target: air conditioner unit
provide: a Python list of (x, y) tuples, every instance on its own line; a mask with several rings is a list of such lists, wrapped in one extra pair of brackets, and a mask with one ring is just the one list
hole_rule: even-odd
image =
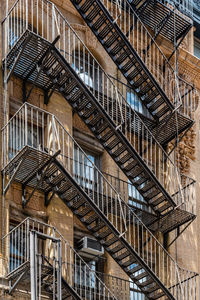
[(103, 255), (104, 254), (104, 250), (100, 243), (95, 239), (90, 237), (85, 237), (81, 239), (78, 244), (78, 253), (82, 255), (83, 256), (91, 258), (97, 256)]

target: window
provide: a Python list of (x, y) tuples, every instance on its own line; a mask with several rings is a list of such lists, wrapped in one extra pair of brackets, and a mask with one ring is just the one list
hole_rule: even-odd
[[(95, 261), (91, 261), (87, 262), (87, 264), (89, 267), (90, 268), (86, 267), (85, 266), (82, 262), (80, 264), (80, 261), (76, 261), (76, 265), (74, 265), (75, 283), (76, 286), (81, 286), (93, 288), (95, 289), (96, 285), (96, 279), (95, 275), (96, 269), (96, 263)], [(91, 268), (91, 272), (90, 270)]]
[(86, 85), (91, 88), (101, 92), (102, 90), (102, 71), (100, 68), (98, 63), (93, 59), (91, 55), (85, 52), (79, 51), (75, 51), (72, 56), (72, 60), (73, 60), (72, 66), (73, 68)]
[[(130, 300), (143, 300), (147, 299), (143, 293), (141, 292), (140, 291), (137, 285), (130, 279)], [(147, 277), (145, 277), (141, 279), (140, 278), (140, 283), (142, 283), (148, 280), (149, 279), (148, 275)], [(141, 270), (139, 271), (134, 273), (134, 276), (137, 276), (144, 272)], [(131, 269), (137, 266), (137, 264), (132, 264), (129, 268)]]
[(87, 156), (85, 156), (83, 152), (77, 147), (76, 146), (74, 153), (74, 175), (77, 181), (85, 188), (89, 189), (93, 189), (96, 187), (97, 179), (97, 174), (96, 169), (94, 165), (98, 165), (98, 163), (99, 157), (94, 155), (94, 154), (87, 152), (88, 151), (85, 152)]
[[(9, 247), (9, 252), (10, 250), (9, 257), (9, 272), (13, 271), (14, 270), (20, 266), (20, 265), (26, 261), (26, 244), (25, 246), (26, 241), (25, 232), (20, 229), (16, 230), (15, 230), (10, 234)], [(10, 225), (10, 231), (15, 227), (14, 225)]]
[(126, 95), (126, 99), (127, 101), (134, 110), (146, 116), (147, 117), (152, 119), (152, 117), (150, 113), (149, 113), (147, 109), (142, 103), (142, 102), (137, 95), (132, 89), (128, 88), (127, 87)]
[(32, 125), (28, 124), (27, 129), (27, 144), (26, 141), (26, 135), (25, 128), (24, 126), (20, 126), (16, 124), (11, 123), (10, 129), (9, 140), (9, 159), (12, 159), (17, 153), (19, 151), (25, 146), (27, 145), (32, 147), (36, 149), (41, 145), (41, 130), (36, 125)]
[[(16, 43), (22, 34), (25, 32), (26, 28), (26, 20), (24, 19), (15, 18), (11, 18), (10, 20), (9, 18), (9, 47), (12, 48)], [(35, 33), (38, 31), (30, 24), (28, 24), (28, 29), (33, 32)]]
[(199, 39), (195, 37), (194, 40), (194, 55), (199, 58), (200, 58), (200, 39)]
[[(11, 272), (19, 267), (23, 264), (29, 261), (30, 257), (29, 258), (30, 241), (29, 234), (31, 229), (35, 229), (37, 231), (42, 231), (42, 226), (39, 230), (37, 226), (37, 228), (34, 228), (34, 224), (33, 222), (30, 226), (28, 230), (27, 229), (26, 223), (23, 222), (20, 226), (13, 220), (10, 224), (9, 243), (9, 272)], [(39, 254), (43, 255), (45, 250), (45, 240), (41, 239), (38, 239), (37, 249)]]

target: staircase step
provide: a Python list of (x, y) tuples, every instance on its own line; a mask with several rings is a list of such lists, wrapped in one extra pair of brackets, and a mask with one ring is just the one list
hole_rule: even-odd
[(130, 153), (125, 154), (123, 157), (116, 158), (116, 162), (120, 164), (124, 164), (128, 161), (129, 161), (132, 156)]
[(94, 0), (89, 0), (91, 1), (85, 1), (85, 3), (78, 8), (84, 13), (86, 13), (90, 8), (93, 4), (94, 2)]
[(155, 188), (154, 192), (150, 193), (150, 195), (145, 197), (148, 201), (154, 197), (160, 194), (161, 193), (159, 189)]
[(72, 209), (77, 209), (84, 205), (85, 205), (86, 202), (83, 200), (77, 199), (77, 202), (73, 197), (73, 200), (67, 202), (68, 207), (70, 207)]
[(116, 42), (118, 42), (118, 36), (114, 31), (111, 36), (103, 43), (106, 48), (108, 49)]
[(86, 17), (86, 21), (87, 19), (90, 23), (91, 22), (96, 18), (99, 13), (99, 9), (96, 7), (94, 7), (89, 13)]
[(117, 157), (121, 155), (122, 153), (126, 151), (126, 146), (125, 145), (121, 145), (118, 149), (113, 152), (111, 151), (108, 152), (113, 156)]
[(112, 30), (112, 26), (111, 28), (110, 24), (106, 24), (104, 28), (103, 26), (103, 28), (98, 34), (98, 35), (101, 40), (105, 40), (104, 39)]
[(144, 172), (142, 168), (138, 165), (136, 165), (136, 167), (131, 170), (132, 171), (127, 172), (127, 176), (133, 179), (137, 177)]
[(102, 116), (98, 114), (96, 114), (92, 119), (88, 119), (85, 121), (88, 126), (93, 126), (99, 121), (102, 119)]
[(143, 272), (136, 276), (132, 276), (134, 277), (134, 280), (138, 281), (148, 276), (148, 273), (145, 271), (143, 271)]
[(138, 286), (142, 288), (146, 287), (151, 284), (154, 283), (154, 282), (152, 278), (149, 279), (143, 282), (138, 284)]
[(169, 113), (169, 109), (167, 105), (166, 104), (163, 108), (156, 113), (156, 116), (159, 118), (163, 117), (166, 113)]
[(93, 210), (89, 207), (84, 208), (75, 210), (74, 209), (74, 213), (80, 217), (84, 217), (92, 211)]
[(159, 207), (155, 210), (158, 211), (159, 213), (163, 213), (163, 212), (171, 207), (172, 209), (172, 207), (171, 203), (168, 202), (162, 206)]
[(98, 135), (99, 135), (105, 130), (109, 127), (109, 124), (105, 122), (102, 123), (102, 124), (97, 127), (99, 128), (94, 127), (93, 129), (92, 127), (92, 131), (96, 133)]
[(143, 102), (146, 106), (147, 105), (153, 102), (153, 103), (157, 101), (157, 96), (158, 98), (159, 93), (157, 89), (154, 88), (149, 90), (151, 90), (150, 93), (148, 89), (148, 92), (147, 90), (145, 95), (144, 93), (142, 94), (147, 96), (143, 97)]
[(73, 107), (77, 107), (77, 109), (80, 113), (83, 109), (86, 109), (84, 108), (88, 106), (87, 105), (91, 102), (89, 100), (85, 98), (83, 101), (83, 99), (80, 101), (75, 102), (73, 106)]
[(107, 240), (103, 243), (105, 248), (108, 248), (109, 247), (118, 241), (118, 238), (115, 236)]
[(132, 256), (131, 258), (127, 260), (124, 262), (125, 261), (119, 262), (120, 265), (125, 268), (131, 265), (132, 264), (136, 263), (136, 261)]
[[(144, 291), (146, 291), (146, 293), (151, 294), (153, 294), (154, 291), (154, 295), (156, 291), (160, 289), (160, 287), (154, 283), (154, 286), (150, 287)], [(152, 299), (151, 297), (150, 299)]]
[(92, 25), (91, 23), (91, 27), (92, 27), (94, 31), (98, 31), (103, 24), (106, 24), (106, 19), (102, 14)]
[(110, 142), (107, 144), (108, 143), (104, 143), (104, 147), (105, 147), (110, 150), (111, 150), (117, 146), (120, 142), (119, 138), (117, 137), (115, 138)]
[(139, 186), (143, 184), (144, 183), (149, 180), (149, 177), (145, 176), (145, 173), (144, 173), (140, 175), (140, 179), (139, 177), (138, 179), (133, 181), (134, 185)]
[(140, 265), (136, 265), (135, 267), (131, 268), (130, 267), (126, 268), (127, 272), (131, 274), (133, 274), (143, 269), (144, 268)]
[(163, 98), (159, 97), (161, 98), (157, 99), (156, 100), (152, 105), (148, 107), (148, 109), (150, 112), (154, 112), (156, 110), (162, 105), (163, 105), (164, 101)]
[(150, 81), (148, 84), (141, 88), (140, 87), (139, 93), (138, 91), (139, 96), (143, 97), (146, 96), (144, 102), (145, 103), (148, 101), (145, 101), (147, 96), (148, 99), (150, 103), (152, 100), (150, 101), (149, 93), (150, 95), (154, 92), (155, 88), (154, 86)]
[(95, 233), (96, 232), (102, 229), (106, 226), (104, 223), (99, 223), (101, 224), (89, 225), (87, 227), (88, 229)]
[[(136, 66), (136, 64), (134, 64), (134, 69), (129, 73), (126, 72), (124, 75), (128, 81), (133, 82), (134, 82), (134, 80), (138, 75), (142, 76), (142, 68), (140, 66)], [(122, 69), (123, 71), (123, 68)]]
[(125, 258), (125, 257), (130, 256), (130, 253), (127, 249), (126, 251), (119, 255), (116, 254), (112, 256), (117, 260), (118, 261), (119, 261)]
[(113, 253), (114, 254), (125, 248), (123, 244), (119, 243), (121, 244), (119, 244), (113, 248), (106, 250), (110, 253)]
[(85, 217), (81, 218), (81, 220), (82, 222), (87, 224), (88, 225), (92, 223), (99, 218), (96, 216), (98, 215), (94, 214), (92, 215), (91, 216), (87, 218)]
[(138, 164), (136, 160), (133, 160), (125, 166), (122, 165), (121, 168), (126, 172), (127, 172), (133, 169), (133, 167), (134, 169), (137, 164)]
[[(140, 86), (141, 86), (146, 82), (148, 81), (148, 76), (146, 75), (140, 75), (140, 77), (136, 80), (134, 80), (134, 85), (137, 90)], [(147, 86), (150, 84), (148, 83), (147, 82), (145, 86)]]
[(117, 42), (115, 46), (114, 44), (114, 47), (108, 50), (110, 56), (116, 57), (116, 55), (119, 55), (116, 59), (117, 64), (122, 64), (128, 56), (127, 52), (123, 49), (125, 45), (124, 45), (123, 41), (119, 40), (121, 41), (118, 40), (118, 44)]
[[(134, 62), (129, 60), (127, 60), (129, 61), (124, 64), (119, 66), (119, 70), (120, 68), (122, 72), (126, 74), (131, 68), (135, 66)], [(138, 75), (140, 73), (135, 67), (135, 70), (137, 73), (134, 77)], [(141, 68), (140, 71), (142, 70)]]
[(106, 229), (108, 230), (105, 230), (101, 232), (97, 233), (97, 232), (93, 235), (99, 239), (103, 239), (110, 235), (112, 232), (110, 229)]
[[(116, 55), (120, 53), (119, 52), (120, 50), (121, 52), (122, 48), (118, 47), (119, 48), (115, 47), (114, 51), (111, 51), (111, 57), (112, 55), (114, 59), (116, 64), (119, 65), (120, 65), (128, 58), (129, 54), (125, 51), (121, 53), (119, 57), (116, 58)], [(118, 48), (118, 51), (117, 50)]]
[(156, 292), (151, 294), (150, 296), (149, 294), (149, 299), (152, 300), (150, 299), (155, 300), (156, 300), (161, 298), (166, 295), (164, 293), (162, 290), (162, 292), (156, 293)]
[(142, 183), (142, 187), (138, 187), (139, 192), (145, 193), (151, 189), (155, 186), (155, 183), (152, 181), (147, 182), (149, 183), (143, 184)]
[(163, 194), (162, 196), (157, 198), (158, 199), (151, 199), (149, 202), (151, 205), (156, 207), (156, 206), (165, 201), (166, 201), (166, 198)]
[(112, 137), (114, 136), (114, 132), (111, 130), (110, 130), (106, 132), (107, 133), (101, 136), (100, 134), (98, 138), (99, 138), (99, 140), (103, 141), (101, 142), (106, 142), (108, 140)]

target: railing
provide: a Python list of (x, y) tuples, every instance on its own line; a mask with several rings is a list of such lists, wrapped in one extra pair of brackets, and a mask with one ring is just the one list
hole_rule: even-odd
[(148, 110), (144, 105), (141, 100), (137, 95), (133, 89), (127, 84), (126, 84), (114, 77), (109, 75), (114, 84), (129, 104), (130, 105), (132, 109), (150, 119), (153, 120), (153, 118), (149, 111)]
[[(120, 196), (119, 194), (90, 160), (81, 148), (53, 114), (48, 113), (30, 104), (25, 103), (10, 120), (2, 130), (2, 168), (4, 169), (8, 164), (14, 160), (16, 155), (27, 146), (31, 149), (35, 149), (39, 152), (52, 155), (61, 149), (61, 152), (57, 158), (67, 171), (82, 188), (101, 212), (112, 224), (116, 229), (120, 235), (122, 235), (156, 276), (169, 288), (174, 285), (173, 293), (175, 297), (183, 293), (180, 280), (180, 274), (177, 264), (159, 242), (146, 227), (134, 212)], [(88, 184), (88, 177), (83, 163), (83, 169), (79, 169), (81, 165), (78, 163), (84, 161), (86, 165), (92, 166), (96, 179)]]
[[(96, 275), (104, 282), (110, 291), (114, 294), (117, 299), (124, 300), (145, 300), (145, 296), (137, 287), (131, 280), (128, 280), (118, 277), (108, 274), (96, 271), (95, 270)], [(78, 266), (74, 266), (78, 271), (79, 274)], [(95, 281), (94, 284), (95, 286)]]
[[(36, 253), (34, 253), (38, 259), (36, 266), (38, 274), (37, 292), (38, 298), (33, 299), (40, 299), (42, 292), (41, 288), (43, 275), (42, 272), (44, 266), (48, 267), (52, 266), (53, 274), (52, 287), (56, 288), (56, 280), (58, 268), (60, 266), (62, 278), (78, 293), (76, 294), (89, 300), (91, 295), (96, 295), (96, 299), (103, 299), (100, 297), (116, 300), (114, 295), (106, 286), (98, 276), (90, 268), (79, 255), (64, 238), (55, 227), (49, 225), (30, 218), (27, 218), (21, 223), (9, 232), (3, 239), (4, 248), (5, 252), (6, 264), (5, 268), (6, 272), (5, 276), (10, 277), (30, 262), (34, 250), (32, 244), (31, 246), (30, 234), (34, 232), (38, 241), (35, 249)], [(60, 243), (60, 254), (58, 249), (55, 244), (55, 241)], [(81, 277), (78, 275), (81, 270)], [(62, 261), (59, 263), (59, 258)]]
[[(56, 45), (66, 60), (77, 73), (80, 79), (84, 81), (90, 91), (115, 123), (118, 130), (122, 131), (125, 136), (160, 183), (170, 195), (176, 194), (176, 202), (177, 205), (184, 203), (183, 195), (181, 191), (181, 178), (176, 167), (161, 146), (156, 140), (148, 128), (119, 92), (113, 82), (101, 67), (92, 55), (64, 17), (58, 10), (55, 5), (48, 1), (44, 0), (32, 1), (34, 0), (25, 0), (27, 1), (18, 0), (9, 12), (7, 17), (3, 23), (3, 27), (5, 35), (4, 58), (8, 52), (17, 42), (22, 34), (29, 29), (51, 42), (54, 41), (55, 37), (59, 34), (60, 38)], [(178, 189), (181, 192), (177, 194)], [(16, 15), (18, 20), (16, 23)], [(9, 38), (15, 36), (11, 39)]]
[[(123, 200), (129, 203), (129, 205), (147, 212), (152, 213), (153, 213), (152, 209), (149, 207), (142, 196), (131, 182), (123, 180), (110, 174), (103, 172), (103, 174), (111, 184), (120, 194)], [(183, 194), (184, 202), (181, 206), (180, 208), (194, 214), (196, 214), (195, 188), (195, 181), (191, 178), (185, 175), (181, 174), (181, 180), (182, 188), (181, 193)], [(179, 191), (177, 189), (177, 192), (172, 195), (173, 200), (176, 202)]]
[(165, 4), (166, 5), (177, 9), (176, 11), (178, 14), (177, 10), (184, 14), (185, 14), (191, 18), (193, 17), (193, 7), (194, 5), (193, 0), (182, 0), (160, 0), (160, 2)]

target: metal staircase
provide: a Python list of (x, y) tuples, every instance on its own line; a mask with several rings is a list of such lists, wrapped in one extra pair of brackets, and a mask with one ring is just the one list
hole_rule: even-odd
[(16, 289), (26, 290), (31, 292), (31, 300), (41, 299), (43, 297), (60, 300), (73, 299), (81, 300), (82, 299), (117, 300), (114, 295), (82, 259), (79, 255), (64, 238), (55, 227), (49, 225), (33, 219), (28, 218), (10, 231), (7, 235), (3, 237), (3, 244), (5, 248), (10, 250), (6, 252), (7, 263), (5, 267), (5, 276), (9, 281), (9, 295), (14, 294)]
[[(33, 1), (29, 0), (22, 8), (21, 13), (26, 16), (24, 24), (15, 21), (15, 26), (13, 26), (13, 16), (19, 15), (19, 0), (13, 7), (4, 21), (3, 26), (5, 36), (4, 55), (4, 68), (10, 70), (7, 76), (7, 80), (14, 74), (23, 79), (23, 86), (26, 87), (26, 82), (32, 82), (32, 87), (28, 92), (24, 87), (24, 101), (28, 99), (34, 85), (44, 89), (46, 95), (51, 95), (55, 90), (61, 93), (82, 119), (143, 197), (153, 211), (156, 216), (148, 225), (149, 229), (156, 224), (155, 228), (162, 231), (174, 228), (195, 219), (195, 206), (190, 197), (184, 198), (185, 177), (179, 173), (176, 167), (153, 135), (152, 131), (127, 102), (109, 77), (104, 71), (71, 27), (67, 21), (52, 3), (43, 1), (38, 2), (38, 10), (43, 17), (42, 24), (50, 24), (39, 33), (39, 27), (35, 28), (35, 23), (31, 23), (34, 19)], [(91, 69), (87, 68), (90, 61)]]
[[(188, 84), (179, 78), (167, 59), (135, 11), (127, 0), (118, 1), (112, 0), (109, 1), (105, 0), (73, 0), (71, 1), (111, 58), (115, 63), (133, 89), (146, 107), (157, 123), (154, 130), (156, 137), (160, 138), (162, 144), (166, 144), (170, 140), (175, 137), (177, 131), (181, 133), (193, 124), (191, 113), (184, 114), (181, 107), (188, 106), (188, 100), (193, 102), (193, 87)], [(177, 118), (175, 113), (178, 109)]]
[[(43, 191), (46, 196), (46, 206), (50, 203), (53, 196), (57, 194), (87, 228), (99, 241), (113, 258), (129, 276), (142, 292), (150, 299), (184, 299), (188, 292), (187, 288), (185, 293), (181, 282), (187, 279), (184, 274), (173, 259), (139, 218), (89, 159), (84, 152), (62, 125), (55, 116), (29, 104), (25, 103), (2, 130), (3, 152), (2, 170), (4, 182), (7, 174), (10, 180), (4, 190), (15, 180), (21, 183), (23, 188), (23, 207), (27, 204), (36, 189)], [(88, 175), (88, 165), (93, 167), (92, 177)], [(33, 186), (32, 192), (27, 194), (26, 185)], [(80, 168), (80, 158), (85, 164)], [(38, 133), (37, 139), (33, 139), (34, 133)], [(5, 148), (5, 141), (10, 141)]]

